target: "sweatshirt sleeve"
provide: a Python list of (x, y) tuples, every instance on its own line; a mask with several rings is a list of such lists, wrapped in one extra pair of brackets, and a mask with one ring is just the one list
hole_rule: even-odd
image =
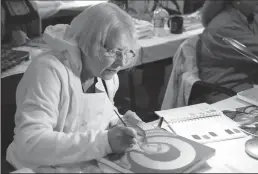
[(73, 163), (101, 158), (111, 152), (111, 149), (109, 145), (106, 130), (92, 131), (81, 133), (69, 133), (59, 132), (55, 130), (56, 125), (59, 120), (59, 109), (61, 105), (62, 92), (62, 85), (61, 80), (64, 75), (65, 71), (59, 71), (63, 66), (59, 61), (47, 59), (30, 65), (25, 73), (20, 86), (17, 91), (17, 103), (16, 124), (14, 140), (19, 158), (31, 164), (38, 165), (55, 165), (69, 163)]
[[(245, 45), (250, 51), (256, 55), (258, 55), (258, 48), (257, 50), (258, 44), (258, 34), (253, 31), (254, 30), (258, 31), (257, 26), (258, 28), (258, 26), (254, 24), (252, 25), (256, 28), (254, 29), (253, 30), (251, 24), (248, 28), (247, 24), (246, 26), (243, 26), (235, 22), (234, 22), (232, 26), (225, 26), (225, 27), (220, 29), (218, 32), (221, 35), (227, 36), (236, 40)], [(241, 57), (243, 56), (241, 55), (240, 55)], [(250, 60), (249, 58), (248, 60)]]
[(202, 9), (201, 10), (201, 21), (204, 27), (207, 27), (208, 25), (216, 15), (220, 13), (225, 7), (225, 6), (223, 1), (213, 0), (206, 0), (203, 5)]
[(204, 31), (202, 35), (203, 41), (206, 47), (210, 49), (212, 54), (216, 57), (225, 60), (230, 60), (248, 63), (252, 63), (252, 60), (243, 56), (232, 48), (232, 47), (227, 44), (221, 39), (218, 37), (213, 37), (216, 35), (221, 36), (225, 36), (229, 38), (232, 38), (238, 41), (243, 44), (252, 52), (256, 55), (258, 55), (257, 47), (258, 45), (258, 36), (257, 34), (253, 34), (252, 31), (247, 28), (247, 26), (243, 26), (235, 22), (230, 22), (232, 23), (229, 23), (225, 26), (220, 28), (215, 31), (211, 29)]

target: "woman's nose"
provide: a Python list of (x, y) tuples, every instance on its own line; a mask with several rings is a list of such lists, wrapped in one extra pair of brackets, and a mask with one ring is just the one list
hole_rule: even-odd
[(116, 61), (119, 66), (124, 67), (126, 64), (126, 57), (123, 53), (120, 58), (119, 56), (117, 60), (118, 61)]
[(116, 69), (120, 67), (123, 67), (124, 65), (123, 61), (121, 59), (117, 59), (112, 65), (112, 68)]

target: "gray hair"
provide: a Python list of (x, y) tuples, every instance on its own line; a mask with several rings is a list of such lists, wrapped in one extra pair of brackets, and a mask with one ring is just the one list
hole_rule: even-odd
[[(134, 47), (136, 41), (134, 36), (135, 34), (135, 29), (134, 25), (133, 20), (128, 14), (117, 6), (111, 3), (101, 3), (96, 5), (89, 7), (75, 18), (71, 23), (71, 28), (73, 32), (73, 37), (77, 42), (80, 49), (84, 56), (92, 58), (100, 57), (100, 53), (101, 47), (103, 47), (109, 39), (118, 39), (120, 38), (115, 38), (109, 35), (114, 30), (119, 33), (122, 33), (126, 35), (129, 43)], [(134, 48), (132, 48), (135, 52)]]

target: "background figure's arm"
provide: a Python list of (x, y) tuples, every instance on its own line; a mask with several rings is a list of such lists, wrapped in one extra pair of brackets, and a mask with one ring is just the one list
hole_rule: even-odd
[(250, 62), (251, 64), (252, 60), (250, 59), (245, 57), (241, 54), (235, 50), (224, 41), (220, 38), (215, 36), (222, 36), (234, 39), (245, 45), (248, 49), (256, 55), (258, 56), (258, 35), (253, 34), (251, 31), (238, 24), (234, 23), (233, 25), (224, 27), (219, 29), (215, 32), (213, 32), (210, 30), (205, 31), (202, 36), (204, 46), (208, 48), (213, 55), (218, 58), (226, 60), (236, 60), (246, 62)]

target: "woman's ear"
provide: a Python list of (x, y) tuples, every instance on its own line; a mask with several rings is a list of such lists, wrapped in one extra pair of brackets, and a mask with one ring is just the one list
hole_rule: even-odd
[(127, 69), (131, 70), (137, 63), (137, 62), (142, 60), (142, 56), (143, 52), (142, 53), (142, 48), (138, 42), (137, 41), (136, 39), (133, 43), (133, 48), (132, 48), (135, 55), (133, 59), (130, 61), (127, 62), (129, 63), (125, 66), (121, 68), (123, 69)]

